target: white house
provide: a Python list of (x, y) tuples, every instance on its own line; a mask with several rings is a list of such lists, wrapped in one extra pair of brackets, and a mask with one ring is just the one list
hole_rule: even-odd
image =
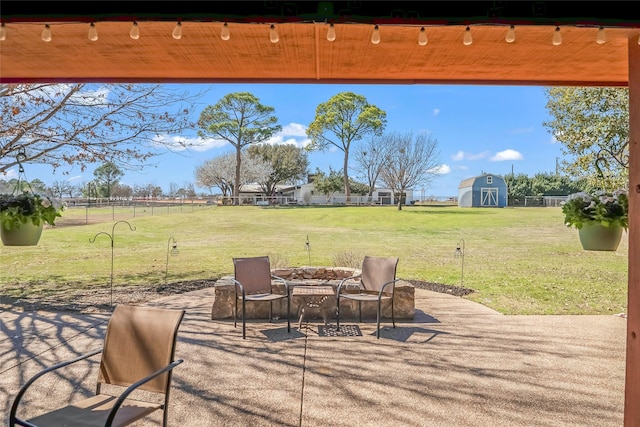
[[(280, 189), (280, 195), (287, 201), (284, 203), (295, 204), (346, 204), (346, 195), (342, 192), (336, 192), (330, 195), (323, 194), (315, 190), (313, 183), (307, 183)], [(376, 189), (372, 194), (372, 196), (352, 194), (350, 204), (368, 204), (393, 205), (397, 203), (392, 190), (388, 189)], [(406, 190), (404, 204), (410, 204), (414, 201), (413, 194), (413, 190)]]

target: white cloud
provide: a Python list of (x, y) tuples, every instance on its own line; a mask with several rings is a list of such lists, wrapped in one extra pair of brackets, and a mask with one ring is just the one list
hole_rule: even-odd
[(451, 171), (451, 167), (446, 164), (442, 164), (432, 169), (427, 170), (428, 174), (429, 173), (440, 175), (445, 175), (450, 173)]
[(281, 131), (273, 135), (266, 143), (271, 144), (287, 144), (294, 145), (300, 148), (307, 146), (311, 142), (306, 133), (307, 127), (304, 125), (296, 123), (291, 123), (283, 127)]
[(460, 161), (464, 159), (464, 152), (462, 151), (458, 151), (457, 153), (451, 156), (452, 160), (456, 161)]
[(294, 123), (290, 123), (290, 124), (283, 126), (281, 133), (287, 136), (292, 136), (305, 137), (306, 139), (306, 134), (307, 126), (302, 124)]
[(509, 149), (508, 149), (497, 153), (489, 159), (492, 161), (499, 161), (518, 160), (522, 160), (524, 159), (523, 155), (519, 152), (515, 150)]
[[(184, 151), (188, 149), (193, 151), (202, 152), (223, 147), (229, 144), (227, 141), (218, 139), (194, 137), (172, 136), (166, 134), (154, 137), (154, 143), (159, 147), (166, 147), (175, 152)], [(264, 143), (271, 144), (290, 144), (302, 148), (309, 144), (310, 142), (306, 135), (307, 126), (296, 123), (291, 123), (283, 127), (281, 131), (275, 134), (268, 140)]]
[(70, 182), (71, 182), (75, 181), (80, 180), (82, 179), (82, 175), (77, 175), (72, 177), (71, 177), (66, 180)]
[(86, 90), (79, 93), (74, 94), (71, 98), (76, 102), (83, 105), (92, 106), (102, 106), (109, 97), (110, 91), (108, 88), (103, 86), (95, 90)]
[(199, 137), (194, 137), (190, 138), (179, 136), (161, 135), (155, 137), (154, 141), (157, 146), (167, 147), (171, 150), (176, 152), (191, 149), (200, 152), (207, 151), (211, 149), (223, 147), (229, 143), (223, 140), (218, 140), (211, 138), (204, 139)]
[(471, 153), (467, 153), (461, 150), (455, 154), (451, 156), (452, 160), (456, 161), (469, 160), (479, 160), (487, 157), (489, 154), (487, 151), (475, 154)]
[(438, 108), (433, 109), (433, 113), (432, 111), (433, 116), (438, 116), (440, 112), (440, 109)]

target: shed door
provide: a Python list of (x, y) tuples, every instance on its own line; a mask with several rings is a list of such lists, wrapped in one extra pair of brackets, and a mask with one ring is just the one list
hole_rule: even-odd
[(481, 206), (489, 206), (498, 207), (498, 188), (481, 188)]

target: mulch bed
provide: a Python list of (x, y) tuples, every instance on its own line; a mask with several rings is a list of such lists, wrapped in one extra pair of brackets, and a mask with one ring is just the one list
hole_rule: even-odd
[[(154, 286), (119, 286), (113, 288), (113, 305), (111, 305), (111, 290), (107, 287), (96, 289), (67, 292), (62, 292), (45, 297), (39, 296), (16, 298), (0, 294), (0, 310), (36, 311), (40, 310), (58, 312), (92, 313), (101, 312), (111, 312), (114, 304), (138, 304), (147, 302), (162, 296), (174, 295), (197, 290), (214, 286), (216, 279), (204, 279), (178, 282)], [(474, 292), (472, 289), (456, 286), (416, 280), (407, 280), (417, 288), (429, 290), (461, 297)]]

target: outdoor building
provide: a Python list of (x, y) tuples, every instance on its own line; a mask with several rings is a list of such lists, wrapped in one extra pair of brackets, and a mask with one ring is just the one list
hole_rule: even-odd
[[(300, 185), (292, 186), (281, 190), (281, 195), (291, 203), (296, 204), (346, 204), (346, 195), (342, 192), (336, 192), (329, 195), (321, 193), (315, 190), (313, 183), (306, 183)], [(356, 194), (351, 194), (350, 204), (364, 204), (393, 205), (397, 203), (397, 197), (391, 189), (385, 189), (381, 188), (373, 191), (372, 196)], [(409, 189), (403, 195), (403, 204), (411, 204), (415, 201), (413, 197), (413, 190)]]
[(506, 207), (508, 202), (508, 190), (506, 182), (502, 177), (490, 174), (485, 174), (471, 178), (461, 181), (458, 188), (458, 207)]
[[(268, 196), (258, 184), (247, 184), (241, 186), (239, 196), (241, 205), (267, 205), (272, 203), (283, 205), (346, 204), (346, 195), (342, 192), (336, 192), (329, 195), (323, 194), (315, 190), (313, 182), (295, 185), (280, 185), (276, 186), (276, 194), (272, 197)], [(365, 204), (388, 205), (395, 205), (398, 201), (397, 197), (391, 189), (376, 189), (371, 196), (356, 194), (351, 195), (350, 204)], [(407, 190), (403, 196), (403, 204), (411, 204), (415, 201), (413, 197), (413, 190)]]

